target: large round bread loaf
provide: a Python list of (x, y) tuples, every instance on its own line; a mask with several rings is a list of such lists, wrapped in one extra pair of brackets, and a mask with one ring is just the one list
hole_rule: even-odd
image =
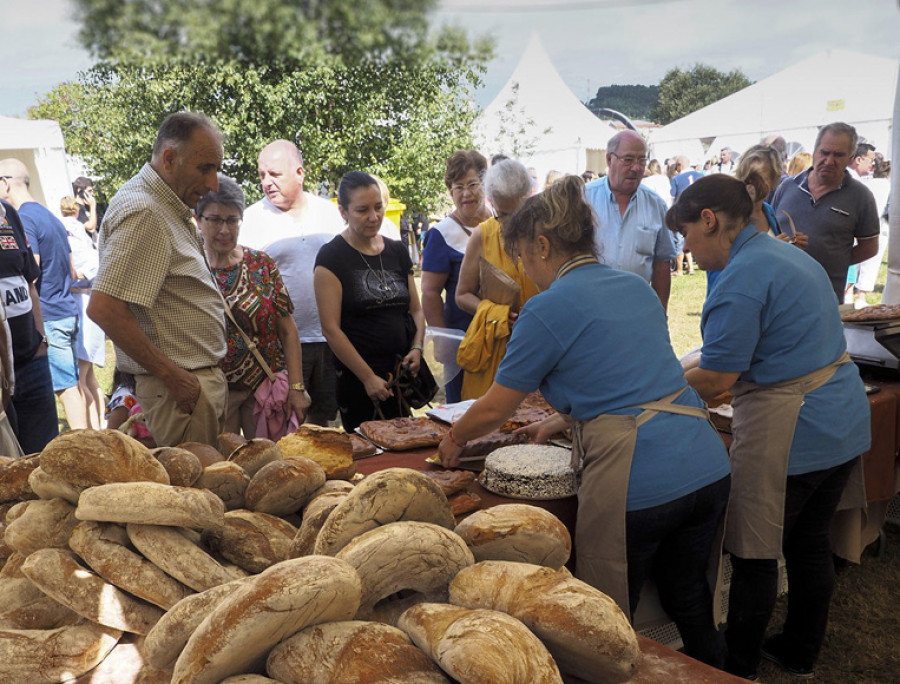
[(47, 444), (40, 456), (40, 467), (52, 477), (64, 480), (75, 485), (89, 487), (115, 482), (147, 481), (169, 484), (169, 478), (163, 466), (154, 458), (143, 444), (117, 430), (71, 430), (60, 435)]
[(148, 482), (120, 482), (89, 488), (81, 494), (75, 516), (80, 520), (92, 520), (106, 522), (134, 523), (203, 529), (217, 529), (224, 525), (225, 506), (221, 499), (208, 491), (191, 487), (180, 487)]
[(261, 675), (253, 674), (243, 674), (229, 677), (221, 681), (221, 684), (282, 684), (281, 682)]
[(352, 444), (349, 437), (344, 431), (328, 427), (322, 427), (307, 423), (300, 426), (296, 432), (288, 434), (281, 438), (278, 443), (284, 458), (302, 457), (314, 460), (322, 466), (328, 479), (345, 479), (355, 473)]
[(569, 558), (571, 550), (571, 537), (565, 525), (549, 511), (535, 506), (524, 504), (505, 504), (477, 511), (460, 522), (455, 529), (471, 549), (476, 561), (489, 560), (507, 560), (542, 565), (555, 569), (563, 567)]
[(386, 682), (393, 684), (445, 684), (449, 682), (431, 658), (411, 642), (404, 632), (388, 625), (361, 621), (330, 622), (308, 627), (277, 645), (269, 654), (266, 666), (267, 674), (286, 684), (375, 684)]
[(562, 678), (556, 664), (544, 645), (519, 621), (502, 612), (487, 610), (470, 610), (445, 604), (423, 603), (409, 609), (400, 617), (399, 627), (409, 635), (415, 644), (428, 654), (449, 674), (461, 684), (562, 684)]
[(25, 556), (18, 552), (13, 552), (7, 559), (0, 570), (0, 579), (14, 577), (25, 577), (21, 572), (21, 567), (25, 560)]
[(258, 573), (275, 564), (289, 558), (289, 549), (297, 530), (293, 525), (275, 516), (241, 509), (227, 512), (225, 516), (225, 524), (223, 529), (205, 532), (203, 538), (209, 547), (236, 565), (252, 573)]
[(454, 604), (471, 608), (485, 608), (502, 611), (522, 621), (546, 644), (562, 670), (592, 682), (625, 682), (635, 674), (640, 658), (640, 651), (635, 633), (622, 611), (613, 600), (598, 590), (572, 576), (564, 569), (558, 571), (535, 565), (501, 561), (485, 561), (460, 571), (450, 584), (450, 601)]
[(153, 525), (144, 525), (129, 523), (126, 527), (129, 538), (134, 546), (149, 560), (178, 581), (196, 591), (202, 591), (238, 579), (232, 570), (224, 566), (181, 533), (178, 528)]
[(151, 562), (128, 548), (129, 541), (125, 528), (118, 524), (87, 521), (79, 524), (73, 531), (69, 539), (69, 547), (74, 551), (99, 575), (112, 584), (148, 602), (167, 610), (193, 591), (173, 578)]
[(61, 498), (76, 507), (80, 494), (86, 487), (74, 485), (64, 480), (51, 476), (39, 466), (33, 469), (28, 478), (29, 485), (34, 494), (43, 499)]
[(78, 522), (74, 515), (76, 508), (62, 499), (52, 499), (50, 500), (31, 500), (23, 503), (21, 508), (17, 508), (18, 515), (7, 526), (4, 539), (10, 547), (26, 556), (37, 550), (50, 547), (67, 548), (69, 535)]
[(88, 672), (104, 659), (116, 644), (121, 635), (120, 631), (89, 622), (48, 630), (0, 630), (0, 682), (7, 684), (57, 684)]
[(282, 459), (282, 453), (279, 447), (272, 441), (264, 438), (254, 438), (239, 446), (228, 456), (228, 460), (241, 466), (248, 475), (252, 479), (260, 469), (271, 463)]
[(0, 465), (0, 503), (35, 498), (34, 494), (29, 484), (29, 477), (31, 472), (40, 465), (40, 458), (38, 454), (13, 459), (9, 462)]
[(212, 464), (220, 462), (224, 460), (224, 456), (215, 448), (210, 445), (204, 443), (191, 441), (178, 444), (176, 447), (187, 450), (195, 454), (200, 461), (204, 469)]
[(389, 468), (368, 476), (349, 493), (346, 499), (339, 504), (328, 517), (317, 538), (314, 550), (315, 554), (334, 555), (355, 537), (374, 528), (396, 521), (415, 521), (432, 523), (452, 530), (456, 523), (449, 504), (439, 486), (430, 478), (417, 471), (406, 468)]
[(169, 609), (147, 634), (142, 645), (142, 654), (150, 665), (158, 669), (171, 670), (190, 636), (208, 614), (226, 598), (233, 595), (247, 586), (248, 578), (241, 578), (186, 597)]
[(327, 518), (337, 505), (347, 497), (347, 491), (336, 491), (317, 495), (304, 509), (301, 524), (289, 548), (288, 557), (293, 558), (313, 554), (316, 539)]
[(230, 461), (221, 461), (205, 467), (202, 474), (195, 483), (195, 487), (209, 490), (222, 500), (227, 510), (233, 510), (245, 507), (245, 493), (251, 479), (239, 465)]
[(423, 593), (446, 593), (450, 580), (463, 568), (472, 564), (474, 560), (471, 553), (461, 538), (452, 531), (435, 524), (403, 521), (389, 524), (369, 531), (354, 539), (335, 556), (346, 561), (358, 571), (362, 585), (359, 619), (368, 619), (377, 602), (402, 590), (411, 590)]
[(253, 475), (245, 493), (246, 507), (251, 510), (274, 515), (288, 515), (296, 512), (305, 506), (313, 493), (325, 483), (325, 472), (319, 464), (309, 459), (299, 457), (286, 460), (282, 459), (273, 461), (263, 466)]
[(174, 486), (188, 487), (193, 485), (203, 472), (203, 468), (198, 457), (190, 451), (176, 447), (160, 447), (152, 450), (151, 454), (161, 463), (169, 475), (170, 483)]
[(81, 621), (81, 617), (40, 590), (27, 577), (0, 579), (0, 629), (53, 629), (67, 625), (75, 624)]
[(217, 435), (218, 451), (227, 458), (240, 446), (247, 443), (248, 440), (239, 434), (228, 432)]
[(99, 624), (138, 634), (146, 634), (164, 613), (159, 608), (143, 602), (123, 592), (80, 564), (73, 553), (67, 550), (50, 548), (37, 551), (27, 557), (21, 571), (42, 591), (83, 617)]
[(248, 587), (223, 601), (208, 615), (190, 637), (174, 668), (172, 684), (216, 684), (229, 675), (259, 671), (270, 649), (285, 638), (312, 624), (350, 619), (359, 607), (360, 590), (359, 577), (353, 568), (340, 559), (316, 556), (284, 561), (247, 580)]

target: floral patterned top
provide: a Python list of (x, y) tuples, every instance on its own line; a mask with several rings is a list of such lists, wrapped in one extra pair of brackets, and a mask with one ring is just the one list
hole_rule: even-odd
[[(294, 307), (275, 263), (265, 252), (243, 247), (244, 257), (238, 264), (229, 268), (211, 268), (235, 319), (247, 335), (255, 342), (260, 353), (275, 373), (285, 369), (285, 360), (277, 330), (278, 320), (284, 316), (290, 316)], [(220, 363), (229, 386), (235, 389), (255, 390), (267, 376), (231, 321), (227, 320), (227, 354)]]

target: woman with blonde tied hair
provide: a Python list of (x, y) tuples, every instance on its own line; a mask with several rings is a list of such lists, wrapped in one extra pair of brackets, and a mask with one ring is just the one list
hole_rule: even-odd
[(796, 152), (790, 159), (788, 163), (787, 173), (790, 177), (798, 174), (812, 166), (812, 155), (805, 152)]
[(594, 238), (596, 218), (585, 198), (583, 180), (572, 175), (529, 199), (503, 224), (502, 235), (506, 250), (521, 259), (525, 272), (540, 291), (522, 307), (492, 386), (452, 427), (439, 448), (444, 467), (454, 467), (466, 442), (500, 427), (528, 393), (538, 389), (558, 413), (522, 430), (535, 442), (543, 442), (562, 429), (573, 427), (573, 463), (583, 465), (575, 537), (577, 576), (611, 596), (628, 616), (634, 613), (645, 580), (654, 579), (664, 608), (678, 626), (688, 655), (721, 668), (724, 662), (724, 641), (714, 625), (712, 594), (706, 574), (710, 559), (718, 557), (717, 539), (730, 488), (729, 463), (721, 440), (709, 421), (705, 404), (688, 385), (669, 342), (665, 312), (657, 295), (642, 277), (598, 263)]

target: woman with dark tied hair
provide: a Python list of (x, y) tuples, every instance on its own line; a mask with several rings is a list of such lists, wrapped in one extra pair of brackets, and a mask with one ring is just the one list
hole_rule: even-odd
[(720, 557), (716, 540), (729, 494), (729, 465), (725, 450), (697, 393), (685, 383), (682, 370), (669, 342), (665, 313), (656, 294), (642, 277), (598, 263), (594, 238), (595, 215), (585, 200), (583, 181), (572, 175), (530, 199), (502, 225), (505, 248), (522, 259), (525, 271), (540, 291), (524, 305), (491, 388), (456, 423), (439, 448), (443, 465), (453, 467), (466, 442), (500, 427), (529, 392), (539, 389), (558, 413), (525, 430), (535, 443), (572, 425), (574, 440), (573, 461), (583, 463), (575, 538), (577, 576), (610, 595), (629, 616), (636, 609), (643, 584), (651, 577), (657, 584), (663, 606), (677, 624), (689, 655), (721, 668), (724, 661), (724, 643), (714, 624), (712, 592), (705, 576), (710, 560)]
[[(858, 456), (870, 447), (869, 405), (856, 366), (850, 362), (830, 280), (819, 264), (802, 251), (761, 231), (750, 222), (754, 204), (744, 182), (720, 174), (700, 179), (687, 189), (666, 216), (668, 227), (685, 235), (685, 242), (703, 268), (723, 270), (704, 304), (701, 322), (703, 341), (699, 366), (686, 371), (685, 378), (707, 400), (729, 391), (734, 395), (731, 454), (733, 485), (727, 520), (725, 548), (731, 552), (733, 569), (726, 636), (729, 652), (726, 668), (734, 674), (754, 680), (761, 655), (798, 676), (811, 676), (823, 641), (834, 578), (829, 532), (832, 517)], [(776, 597), (779, 557), (786, 561), (789, 589), (787, 616), (781, 633), (763, 642)]]
[(362, 422), (373, 418), (377, 405), (385, 419), (408, 415), (408, 408), (398, 401), (389, 383), (399, 363), (412, 375), (417, 375), (421, 363), (425, 324), (413, 278), (412, 263), (408, 252), (402, 243), (379, 235), (385, 208), (377, 181), (368, 174), (354, 170), (344, 175), (338, 189), (339, 212), (348, 225), (344, 231), (320, 249), (317, 257), (314, 278), (315, 294), (324, 335), (336, 357), (338, 370), (337, 397), (344, 429), (351, 432)]

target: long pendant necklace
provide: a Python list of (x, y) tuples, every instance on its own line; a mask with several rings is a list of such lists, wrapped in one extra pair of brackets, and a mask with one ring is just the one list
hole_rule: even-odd
[(378, 288), (380, 291), (380, 297), (376, 298), (376, 303), (381, 304), (396, 293), (394, 288), (388, 280), (383, 264), (383, 250), (379, 254), (380, 274), (374, 270), (365, 257), (362, 252), (355, 248), (353, 249), (357, 252), (368, 270), (375, 278), (378, 283)]

